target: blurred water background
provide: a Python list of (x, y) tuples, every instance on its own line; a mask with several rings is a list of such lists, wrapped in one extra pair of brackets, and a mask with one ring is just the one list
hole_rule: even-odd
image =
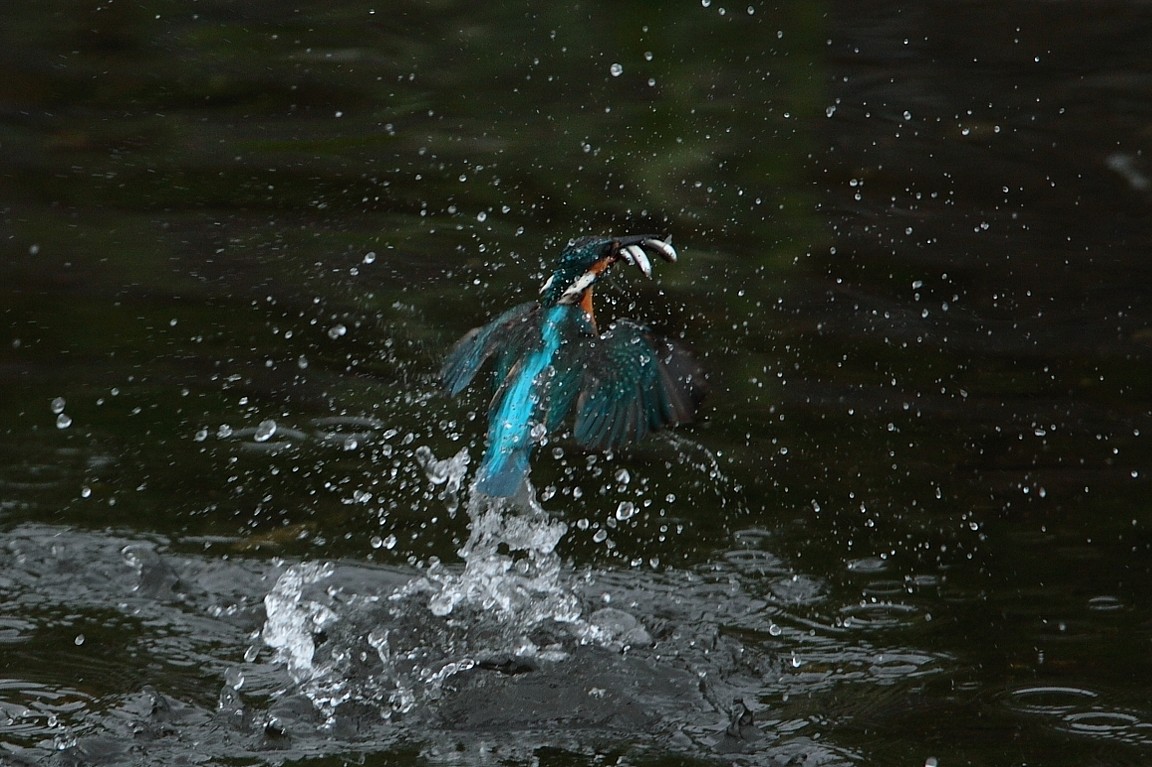
[[(47, 1), (1, 7), (0, 58), (0, 764), (681, 764), (1140, 765), (1152, 748), (1152, 507), (1152, 161), (1152, 8), (1141, 2), (564, 3)], [(682, 256), (648, 283), (622, 272), (598, 296), (604, 315), (639, 317), (698, 351), (713, 384), (701, 423), (623, 454), (587, 456), (561, 439), (539, 451), (532, 470), (542, 507), (525, 516), (495, 517), (468, 499), (467, 482), (483, 442), (484, 396), (449, 401), (434, 380), (444, 350), (469, 327), (534, 294), (557, 250), (576, 234), (670, 232)]]

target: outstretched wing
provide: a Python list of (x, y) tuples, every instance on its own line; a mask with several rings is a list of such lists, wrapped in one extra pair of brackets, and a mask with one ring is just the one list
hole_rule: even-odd
[(522, 304), (506, 311), (487, 324), (473, 329), (463, 336), (448, 353), (440, 372), (441, 379), (452, 396), (456, 396), (471, 382), (475, 375), (494, 354), (498, 355), (496, 381), (503, 381), (514, 361), (521, 351), (526, 337), (534, 326), (539, 307), (535, 301)]
[(691, 421), (705, 392), (704, 376), (699, 366), (688, 352), (668, 341), (652, 335), (646, 327), (622, 319), (594, 342), (585, 346), (579, 392), (575, 397), (574, 439), (585, 447), (604, 450), (611, 449), (639, 440), (651, 432), (672, 425)]

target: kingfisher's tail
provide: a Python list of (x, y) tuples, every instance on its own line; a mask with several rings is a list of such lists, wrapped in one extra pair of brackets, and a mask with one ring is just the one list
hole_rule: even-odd
[(508, 451), (489, 451), (478, 472), (476, 488), (479, 492), (492, 496), (512, 498), (517, 495), (527, 476), (529, 469), (529, 449), (515, 449)]

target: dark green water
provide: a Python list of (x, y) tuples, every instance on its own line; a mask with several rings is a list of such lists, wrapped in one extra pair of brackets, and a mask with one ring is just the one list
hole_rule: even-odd
[[(1137, 3), (740, 3), (533, 5), (165, 2), (7, 4), (0, 13), (0, 614), (0, 764), (591, 764), (1142, 764), (1152, 744), (1152, 510), (1148, 502), (1152, 469), (1152, 74), (1150, 10)], [(588, 458), (563, 440), (538, 454), (532, 474), (549, 515), (570, 525), (558, 549), (585, 617), (609, 603), (635, 616), (651, 637), (628, 650), (593, 640), (528, 675), (448, 674), (448, 688), (399, 716), (359, 700), (326, 723), (261, 638), (267, 594), (281, 594), (292, 565), (335, 562), (329, 647), (352, 647), (392, 619), (374, 603), (438, 559), (453, 569), (468, 532), (463, 495), (431, 482), (421, 461), (482, 450), (484, 396), (448, 401), (433, 379), (444, 350), (469, 327), (534, 294), (553, 255), (572, 235), (670, 231), (682, 257), (647, 282), (622, 270), (598, 296), (601, 314), (640, 318), (698, 351), (713, 384), (701, 423), (623, 454)], [(441, 649), (444, 626), (412, 608), (392, 630)], [(751, 707), (759, 733), (725, 734), (734, 697)], [(348, 669), (363, 693), (377, 677)]]

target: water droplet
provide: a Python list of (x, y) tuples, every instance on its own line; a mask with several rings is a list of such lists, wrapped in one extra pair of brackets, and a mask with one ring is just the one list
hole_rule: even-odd
[(61, 414), (65, 408), (66, 400), (62, 397), (55, 397), (51, 403), (51, 412), (55, 414)]
[(374, 251), (370, 251), (364, 255), (363, 260), (363, 264), (371, 264), (375, 261), (377, 256)]
[(374, 549), (378, 549), (384, 546), (384, 542), (382, 538), (374, 535), (370, 539), (370, 544)]
[(615, 479), (618, 483), (626, 485), (630, 480), (630, 474), (627, 469), (621, 468), (615, 472)]
[(482, 222), (486, 221), (487, 217), (487, 213), (484, 211), (480, 211), (476, 217), (478, 222)]
[(80, 493), (82, 498), (88, 498), (91, 496), (92, 492), (91, 488), (87, 486), (82, 486)]
[(208, 429), (205, 427), (200, 429), (195, 433), (193, 437), (194, 441), (199, 442), (205, 441), (208, 435)]
[(604, 529), (599, 529), (593, 536), (594, 542), (598, 543), (602, 543), (607, 539), (608, 535), (607, 531)]
[(56, 427), (59, 429), (66, 429), (72, 425), (72, 418), (65, 414), (62, 413), (57, 416), (56, 423)]
[(267, 419), (259, 423), (253, 437), (256, 442), (266, 442), (277, 432), (277, 425), (275, 421), (271, 419)]
[(232, 435), (233, 431), (232, 427), (226, 424), (222, 424), (217, 431), (217, 437), (222, 439), (230, 437)]
[(383, 541), (383, 547), (390, 550), (395, 548), (397, 544), (397, 538), (394, 534), (386, 537)]
[(225, 670), (225, 681), (228, 686), (235, 690), (239, 690), (243, 686), (245, 679), (243, 671), (237, 667), (233, 667)]
[(335, 340), (343, 336), (347, 333), (347, 329), (345, 325), (341, 324), (337, 324), (328, 329), (327, 334), (330, 339)]
[(630, 519), (636, 514), (636, 507), (631, 501), (622, 501), (619, 504), (615, 512), (616, 519), (623, 521)]
[(74, 641), (75, 645), (80, 646), (84, 644), (86, 638), (84, 634), (80, 633), (75, 637)]
[(610, 72), (613, 77), (618, 77), (622, 74), (623, 68), (621, 64), (617, 63), (613, 63), (610, 67)]

